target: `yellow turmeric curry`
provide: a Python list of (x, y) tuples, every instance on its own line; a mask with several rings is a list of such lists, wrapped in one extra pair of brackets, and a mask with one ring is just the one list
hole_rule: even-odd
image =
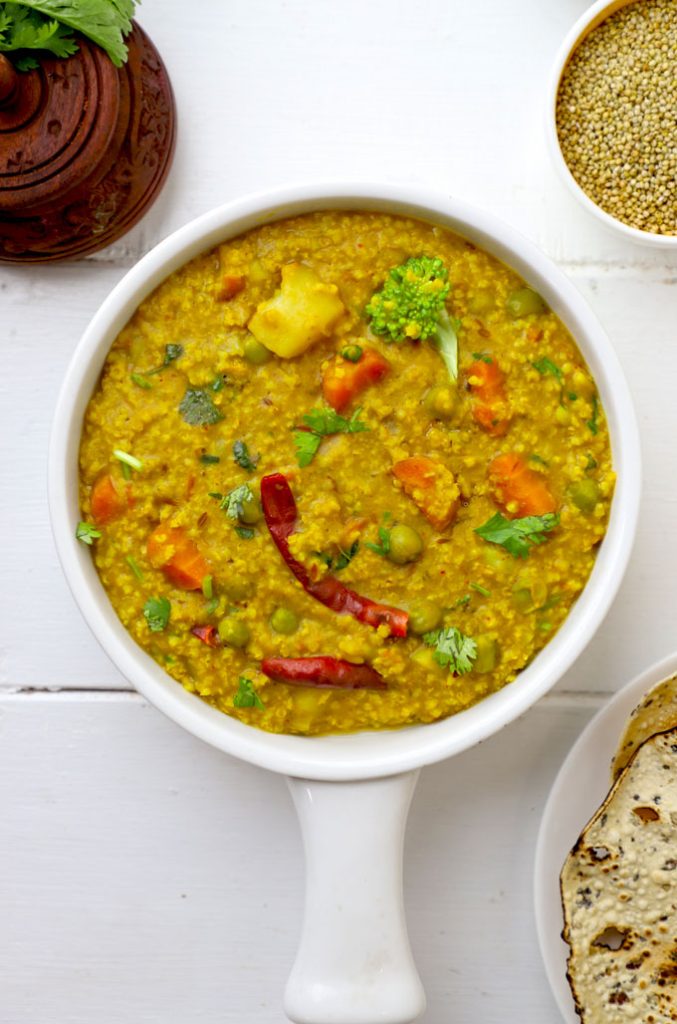
[(118, 616), (138, 644), (183, 686), (227, 714), (272, 732), (315, 734), (431, 722), (457, 712), (511, 682), (556, 632), (587, 581), (607, 522), (614, 481), (607, 427), (591, 374), (568, 331), (535, 291), (495, 258), (447, 230), (415, 220), (378, 213), (327, 211), (271, 223), (227, 242), (173, 273), (139, 308), (115, 341), (86, 412), (80, 452), (82, 518), (76, 535), (91, 548), (98, 573)]

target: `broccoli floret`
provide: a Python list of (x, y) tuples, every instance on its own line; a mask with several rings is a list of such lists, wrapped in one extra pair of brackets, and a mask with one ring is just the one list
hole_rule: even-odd
[(455, 381), (458, 375), (458, 343), (456, 333), (460, 322), (450, 319), (445, 306), (445, 300), (450, 290), (447, 269), (440, 257), (421, 256), (409, 258), (403, 265), (391, 269), (382, 289), (373, 295), (365, 310), (374, 333), (385, 337), (387, 341), (401, 342), (407, 340), (432, 339), (446, 364), (451, 379)]

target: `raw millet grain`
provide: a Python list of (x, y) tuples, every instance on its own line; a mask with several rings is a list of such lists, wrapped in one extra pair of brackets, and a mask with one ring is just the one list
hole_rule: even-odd
[(579, 44), (563, 74), (558, 94), (556, 117), (559, 140), (563, 156), (576, 181), (591, 199), (606, 212), (634, 228), (662, 235), (677, 235), (677, 0), (639, 0), (614, 12)]

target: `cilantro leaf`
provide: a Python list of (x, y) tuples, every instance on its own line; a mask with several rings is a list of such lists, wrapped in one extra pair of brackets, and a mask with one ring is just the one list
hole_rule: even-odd
[(248, 708), (255, 707), (259, 709), (264, 709), (265, 705), (254, 688), (253, 682), (249, 679), (241, 676), (238, 683), (238, 689), (233, 698), (233, 705), (238, 708)]
[(102, 536), (101, 532), (92, 525), (86, 522), (82, 521), (78, 523), (75, 533), (76, 539), (77, 539), (90, 546), (93, 544), (94, 540), (98, 540)]
[(302, 469), (311, 463), (320, 446), (322, 440), (322, 436), (306, 430), (294, 430), (294, 435), (293, 440), (296, 451), (297, 463)]
[(249, 527), (244, 527), (240, 526), (235, 528), (235, 533), (242, 539), (248, 540), (253, 539), (256, 535), (256, 531)]
[(159, 373), (173, 362), (179, 358), (184, 354), (184, 347), (180, 344), (170, 344), (165, 345), (165, 353), (162, 364), (146, 372), (146, 376), (154, 375)]
[(336, 558), (326, 552), (319, 551), (315, 553), (325, 564), (329, 570), (337, 572), (345, 568), (353, 559), (359, 550), (360, 542), (356, 539), (347, 551), (339, 547), (339, 552)]
[(185, 422), (194, 426), (203, 426), (212, 425), (223, 419), (221, 412), (217, 409), (208, 393), (202, 389), (194, 389), (188, 388), (179, 406), (179, 410)]
[(482, 538), (492, 543), (502, 546), (514, 557), (526, 558), (529, 554), (531, 545), (537, 545), (542, 543), (547, 539), (544, 535), (552, 530), (559, 524), (560, 518), (558, 513), (549, 513), (539, 516), (531, 516), (509, 520), (500, 513), (497, 513), (474, 531)]
[(143, 613), (151, 632), (160, 632), (166, 629), (169, 622), (171, 611), (171, 605), (169, 600), (163, 596), (159, 598), (149, 598), (146, 602), (143, 609)]
[(229, 519), (236, 520), (239, 518), (242, 511), (242, 506), (244, 502), (250, 502), (254, 496), (249, 484), (245, 483), (233, 489), (224, 496), (218, 492), (209, 492), (209, 496), (219, 501), (219, 508), (224, 511)]
[(236, 440), (233, 445), (233, 455), (235, 463), (242, 468), (252, 471), (256, 469), (259, 457), (253, 457), (249, 452), (247, 444), (241, 440)]
[[(60, 24), (61, 31), (66, 31), (64, 26), (80, 32), (103, 48), (115, 66), (121, 66), (127, 58), (127, 47), (122, 38), (132, 30), (131, 20), (137, 0), (15, 0), (9, 13), (13, 14), (13, 7), (28, 8), (27, 14), (51, 25), (50, 19), (56, 19)], [(77, 45), (70, 35), (72, 43), (67, 53), (59, 53), (50, 46), (45, 47), (43, 41), (38, 45), (29, 42), (21, 45), (29, 48), (48, 48), (58, 56), (66, 56), (77, 49)]]
[(302, 468), (310, 464), (320, 446), (323, 437), (339, 433), (355, 433), (369, 430), (368, 426), (359, 418), (360, 408), (357, 408), (349, 419), (340, 415), (330, 408), (315, 408), (303, 416), (304, 426), (294, 430), (294, 441), (298, 464)]
[(551, 360), (546, 355), (536, 361), (532, 362), (532, 366), (543, 376), (550, 374), (557, 379), (559, 383), (562, 383), (563, 378), (563, 374), (560, 368)]
[(441, 667), (448, 667), (451, 672), (456, 675), (463, 675), (469, 673), (477, 656), (477, 645), (474, 639), (464, 634), (457, 627), (449, 627), (436, 630), (423, 636), (424, 643), (428, 646), (435, 647), (434, 658)]
[[(47, 16), (55, 12), (48, 11), (43, 14), (30, 9), (33, 5), (22, 0), (16, 2), (3, 4), (2, 17), (0, 24), (0, 51), (33, 50), (43, 50), (61, 58), (67, 57), (76, 52), (78, 47), (70, 27)], [(21, 70), (28, 70), (31, 60), (23, 55), (18, 59), (22, 65)]]
[(382, 523), (378, 529), (379, 544), (375, 544), (365, 540), (365, 546), (370, 550), (379, 555), (386, 557), (390, 551), (390, 530), (389, 525), (392, 519), (391, 513), (387, 512), (382, 515)]

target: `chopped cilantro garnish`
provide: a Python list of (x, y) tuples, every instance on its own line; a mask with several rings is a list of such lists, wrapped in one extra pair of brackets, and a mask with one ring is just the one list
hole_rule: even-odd
[(219, 599), (216, 597), (212, 597), (205, 606), (205, 614), (209, 616), (213, 614), (217, 609), (219, 605)]
[(587, 421), (587, 425), (593, 435), (597, 435), (598, 431), (599, 404), (597, 396), (593, 394), (592, 401), (592, 414), (591, 419)]
[(458, 675), (463, 675), (469, 673), (477, 656), (477, 644), (472, 638), (464, 634), (457, 627), (450, 627), (436, 630), (424, 635), (423, 639), (426, 646), (435, 647), (434, 658), (437, 663), (443, 667), (448, 667), (451, 672)]
[(200, 457), (200, 462), (206, 465), (214, 464), (218, 464), (220, 461), (220, 457), (215, 455), (207, 454), (202, 454)]
[(238, 689), (233, 698), (233, 705), (238, 708), (248, 708), (255, 707), (259, 709), (264, 709), (265, 705), (254, 688), (253, 682), (249, 679), (245, 677), (239, 677)]
[(91, 546), (95, 540), (97, 540), (102, 536), (101, 532), (92, 525), (86, 522), (82, 521), (77, 524), (75, 534), (76, 538), (87, 545)]
[(390, 551), (390, 530), (388, 527), (391, 517), (390, 513), (384, 513), (382, 524), (378, 529), (379, 544), (375, 544), (365, 540), (365, 546), (375, 553), (384, 557), (388, 555)]
[(469, 603), (471, 599), (471, 595), (467, 594), (457, 600), (453, 606), (455, 608), (465, 608)]
[(226, 379), (224, 375), (220, 374), (213, 381), (210, 386), (211, 390), (218, 393), (225, 387)]
[(143, 613), (149, 628), (153, 632), (160, 632), (166, 629), (169, 622), (171, 611), (171, 605), (169, 600), (163, 596), (159, 598), (149, 598), (146, 602), (143, 609)]
[(143, 389), (149, 390), (153, 387), (152, 383), (145, 378), (142, 374), (136, 373), (131, 373), (130, 378), (134, 384)]
[(242, 510), (242, 505), (244, 501), (249, 501), (254, 496), (249, 485), (245, 483), (233, 489), (224, 496), (219, 492), (209, 492), (209, 496), (219, 501), (219, 507), (230, 519), (237, 520)]
[(179, 406), (179, 410), (185, 422), (190, 425), (197, 426), (213, 425), (223, 419), (221, 412), (217, 409), (208, 393), (202, 389), (194, 389), (188, 388)]
[(159, 373), (173, 362), (182, 356), (184, 352), (183, 346), (179, 344), (169, 344), (165, 346), (165, 352), (162, 364), (148, 371), (147, 372), (146, 376), (154, 375)]
[(235, 463), (244, 469), (252, 471), (255, 470), (258, 462), (258, 456), (255, 457), (250, 454), (247, 444), (241, 440), (236, 440), (233, 445), (233, 455)]
[(549, 463), (539, 455), (536, 453), (532, 453), (529, 457), (529, 461), (531, 461), (541, 465), (545, 467), (549, 467)]
[(479, 584), (472, 582), (469, 584), (470, 588), (474, 590), (480, 594), (485, 597), (489, 597), (492, 592)]
[(323, 437), (339, 433), (355, 433), (365, 431), (369, 429), (365, 423), (359, 419), (360, 408), (356, 409), (348, 420), (329, 408), (315, 408), (303, 416), (304, 426), (294, 430), (294, 441), (298, 464), (302, 468), (310, 464), (318, 450)]
[(527, 558), (531, 545), (537, 545), (543, 543), (547, 538), (543, 535), (554, 529), (559, 523), (559, 514), (550, 512), (540, 516), (531, 516), (510, 520), (505, 517), (501, 513), (497, 513), (474, 531), (482, 538), (492, 543), (502, 546), (514, 557)]
[(485, 363), (486, 364), (491, 365), (493, 361), (492, 358), (483, 352), (473, 352), (472, 355), (474, 359)]
[(132, 469), (126, 462), (122, 464), (122, 470), (123, 478), (127, 481), (131, 480), (132, 476)]
[(134, 456), (119, 449), (115, 449), (113, 452), (113, 456), (122, 463), (135, 470), (140, 471), (143, 467), (142, 461)]
[(126, 557), (126, 561), (132, 571), (134, 575), (139, 581), (143, 581), (144, 578), (143, 573), (133, 556), (130, 555)]
[(546, 355), (537, 360), (532, 362), (532, 366), (543, 376), (550, 374), (554, 377), (561, 383), (563, 379), (563, 375), (561, 369), (551, 360)]
[(235, 533), (242, 539), (249, 540), (254, 538), (257, 532), (253, 529), (248, 527), (239, 526), (235, 528)]
[(337, 572), (343, 569), (350, 563), (357, 553), (359, 549), (359, 540), (356, 539), (347, 551), (339, 547), (339, 551), (338, 556), (334, 557), (326, 552), (316, 552), (317, 557), (321, 559), (329, 569)]

